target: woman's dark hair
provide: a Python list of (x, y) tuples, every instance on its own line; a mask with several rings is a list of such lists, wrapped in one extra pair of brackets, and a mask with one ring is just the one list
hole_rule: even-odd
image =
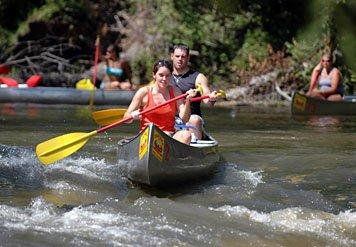
[(105, 52), (105, 54), (107, 50), (108, 52), (108, 50), (115, 53), (116, 56), (119, 57), (119, 55), (121, 51), (121, 50), (117, 45), (111, 44), (106, 48)]
[(167, 60), (159, 60), (154, 63), (152, 72), (155, 74), (157, 73), (155, 72), (157, 72), (159, 68), (164, 67), (165, 67), (170, 70), (171, 74), (173, 71), (173, 66), (171, 62)]

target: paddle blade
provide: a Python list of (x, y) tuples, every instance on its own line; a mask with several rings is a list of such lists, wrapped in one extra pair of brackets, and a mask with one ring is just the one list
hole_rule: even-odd
[(101, 126), (105, 126), (113, 123), (118, 121), (122, 119), (127, 109), (108, 109), (104, 110), (98, 111), (92, 113), (92, 117), (96, 123), (100, 125)]
[(203, 95), (203, 86), (202, 88), (201, 84), (197, 84), (196, 86), (196, 90), (202, 95)]
[(221, 90), (218, 90), (218, 93), (217, 93), (219, 97), (224, 98), (222, 99), (227, 100), (226, 94), (225, 91)]
[(38, 158), (43, 164), (47, 165), (53, 163), (70, 155), (80, 149), (88, 140), (92, 136), (98, 132), (94, 131), (93, 132), (87, 133), (80, 132), (67, 134), (57, 137), (51, 139), (41, 143), (37, 145), (36, 150), (36, 154)]

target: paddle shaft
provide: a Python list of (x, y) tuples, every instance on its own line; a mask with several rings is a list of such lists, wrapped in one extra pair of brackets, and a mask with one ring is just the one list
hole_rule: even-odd
[[(102, 126), (107, 126), (111, 124), (111, 123), (115, 123), (120, 120), (122, 120), (122, 116), (123, 116), (126, 110), (127, 109), (106, 109), (108, 110), (103, 110), (95, 112), (93, 112), (92, 116), (96, 123), (97, 123)], [(190, 101), (193, 102), (201, 101), (201, 100), (210, 97), (206, 95), (204, 96), (196, 97), (191, 99)], [(218, 95), (219, 97), (220, 93), (218, 93)], [(122, 112), (120, 111), (118, 110), (122, 110)]]
[[(151, 108), (144, 110), (140, 112), (140, 115), (150, 112), (165, 105), (169, 104), (185, 97), (189, 94), (187, 93), (181, 95), (171, 99), (161, 104), (155, 106)], [(128, 121), (134, 118), (131, 116), (126, 118), (125, 118), (119, 121), (113, 123), (104, 127), (97, 129), (97, 133), (101, 133), (106, 131), (107, 130), (120, 124)], [(203, 97), (205, 97), (204, 95)]]
[[(191, 102), (195, 102), (200, 101), (204, 99), (209, 98), (209, 95), (205, 95), (203, 96), (195, 97), (190, 100)], [(223, 96), (224, 98), (225, 94), (224, 92), (225, 91), (219, 90), (217, 94), (217, 96)]]
[(99, 57), (99, 49), (100, 41), (99, 36), (98, 36), (95, 42), (95, 56), (94, 61), (93, 78), (93, 83), (94, 87), (91, 93), (90, 97), (89, 104), (91, 111), (93, 111), (94, 100), (95, 88), (96, 88), (97, 72), (98, 68), (97, 68)]
[(97, 68), (99, 57), (99, 48), (100, 40), (98, 36), (95, 43), (95, 52), (94, 65), (93, 78), (93, 82), (94, 86), (96, 85), (97, 75)]
[(195, 102), (200, 101), (204, 99), (209, 98), (209, 95), (207, 95), (203, 96), (195, 97), (190, 100), (191, 102)]

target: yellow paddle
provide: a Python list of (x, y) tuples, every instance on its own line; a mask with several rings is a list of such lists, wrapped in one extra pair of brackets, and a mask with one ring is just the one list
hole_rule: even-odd
[(124, 115), (127, 109), (122, 109), (117, 108), (113, 109), (109, 109), (92, 112), (92, 117), (97, 124), (101, 126), (105, 126), (115, 122), (123, 118)]
[[(105, 132), (107, 130), (114, 127), (133, 119), (133, 117), (131, 116), (115, 122), (107, 126), (98, 129), (88, 133), (83, 132), (71, 133), (56, 137), (41, 143), (36, 146), (36, 154), (38, 158), (43, 164), (47, 165), (53, 163), (70, 155), (80, 149), (87, 142), (89, 138), (99, 133)], [(185, 97), (189, 94), (186, 93), (171, 99), (163, 103), (142, 111), (140, 115), (147, 113), (165, 105), (166, 105)]]
[[(92, 115), (93, 120), (99, 125), (101, 126), (105, 126), (115, 122), (121, 120), (127, 109), (119, 109), (116, 108), (112, 109), (107, 109), (93, 112)], [(196, 97), (192, 99), (191, 98), (191, 102), (199, 101), (201, 100), (210, 97), (207, 95), (204, 96)], [(217, 96), (222, 98), (226, 98), (226, 94), (223, 90), (219, 90), (217, 94)]]
[(38, 158), (42, 163), (47, 165), (70, 155), (80, 149), (88, 140), (92, 136), (98, 133), (97, 131), (93, 131), (88, 133), (83, 132), (71, 133), (60, 136), (41, 143), (37, 145), (36, 150), (36, 154)]

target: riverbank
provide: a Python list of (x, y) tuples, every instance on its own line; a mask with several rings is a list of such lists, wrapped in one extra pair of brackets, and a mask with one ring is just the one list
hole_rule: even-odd
[(260, 107), (258, 106), (267, 107), (288, 107), (290, 104), (290, 102), (285, 100), (273, 100), (257, 101), (253, 99), (245, 99), (243, 100), (235, 100), (219, 101), (215, 103), (216, 108), (217, 107), (230, 108), (241, 106), (253, 106)]
[(257, 91), (254, 87), (247, 88), (249, 87), (242, 87), (236, 86), (238, 87), (230, 88), (225, 90), (226, 96), (226, 100), (218, 100), (215, 104), (216, 107), (233, 108), (241, 106), (264, 107), (272, 107), (274, 108), (279, 107), (284, 108), (290, 106), (291, 102), (292, 92), (282, 91), (277, 84), (273, 84), (272, 80), (269, 84), (269, 90), (259, 94), (254, 93)]

